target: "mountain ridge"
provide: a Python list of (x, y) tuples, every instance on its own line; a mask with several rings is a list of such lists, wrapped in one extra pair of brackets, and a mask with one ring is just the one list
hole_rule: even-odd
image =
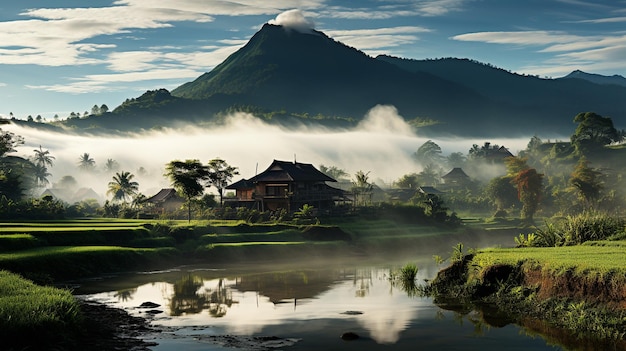
[(178, 123), (216, 123), (230, 111), (244, 110), (273, 116), (270, 123), (310, 123), (331, 126), (355, 124), (372, 108), (378, 105), (393, 105), (406, 120), (418, 118), (438, 121), (435, 125), (420, 129), (421, 133), (472, 136), (525, 136), (539, 132), (569, 134), (573, 128), (573, 118), (577, 113), (591, 111), (612, 118), (617, 127), (623, 127), (626, 108), (626, 87), (613, 84), (601, 85), (586, 79), (549, 79), (520, 75), (472, 60), (453, 58), (424, 60), (406, 59), (383, 55), (375, 58), (326, 36), (323, 32), (315, 31), (306, 34), (275, 25), (265, 24), (246, 44), (213, 69), (170, 91), (163, 89), (149, 91), (137, 98), (129, 99), (105, 116), (83, 118), (69, 123), (78, 126), (93, 126), (105, 128), (147, 128)]

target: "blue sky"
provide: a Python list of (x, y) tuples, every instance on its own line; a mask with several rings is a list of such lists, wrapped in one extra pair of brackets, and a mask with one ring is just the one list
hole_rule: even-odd
[(39, 115), (50, 120), (56, 114), (63, 119), (71, 112), (81, 113), (104, 103), (112, 109), (128, 98), (137, 97), (147, 90), (162, 88), (172, 89), (210, 70), (243, 45), (265, 22), (309, 24), (335, 39), (373, 56), (384, 54), (417, 59), (449, 57), (470, 58), (514, 72), (549, 77), (559, 77), (577, 69), (592, 73), (626, 76), (626, 0), (526, 0), (371, 0), (365, 1), (321, 0), (244, 0), (224, 1), (202, 0), (19, 0), (0, 3), (0, 116), (8, 117), (11, 111), (16, 118)]

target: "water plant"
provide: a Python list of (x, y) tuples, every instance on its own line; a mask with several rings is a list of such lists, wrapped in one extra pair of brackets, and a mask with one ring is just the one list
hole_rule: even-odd
[(408, 263), (402, 267), (398, 270), (390, 272), (390, 280), (395, 281), (414, 282), (416, 278), (418, 271), (418, 267), (412, 263)]

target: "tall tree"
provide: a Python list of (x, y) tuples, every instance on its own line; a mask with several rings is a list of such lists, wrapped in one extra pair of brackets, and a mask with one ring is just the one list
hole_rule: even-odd
[(112, 159), (107, 159), (107, 160), (104, 166), (105, 170), (105, 172), (110, 173), (117, 172), (120, 168), (120, 164), (116, 161)]
[(223, 160), (219, 158), (216, 158), (209, 161), (207, 166), (210, 173), (209, 177), (211, 185), (215, 186), (218, 191), (220, 198), (220, 207), (223, 206), (223, 192), (228, 184), (232, 179), (234, 175), (238, 175), (239, 173), (236, 167), (231, 166)]
[(422, 166), (426, 166), (430, 164), (438, 164), (442, 159), (442, 151), (439, 145), (431, 140), (427, 140), (423, 145), (421, 145), (418, 149), (413, 155), (416, 161), (422, 165)]
[(416, 173), (410, 173), (404, 175), (395, 182), (395, 184), (398, 188), (403, 189), (415, 189), (419, 186), (418, 181), (418, 174)]
[(518, 198), (522, 203), (521, 218), (531, 222), (541, 199), (543, 183), (543, 174), (538, 173), (535, 168), (529, 168), (519, 172), (511, 181), (517, 186), (518, 192)]
[(449, 168), (461, 168), (466, 165), (465, 164), (467, 160), (466, 156), (463, 153), (459, 152), (454, 152), (447, 156), (445, 161)]
[(15, 152), (17, 147), (24, 144), (24, 138), (11, 132), (0, 129), (0, 157), (5, 157), (8, 153)]
[(440, 183), (440, 175), (441, 171), (440, 167), (436, 165), (431, 163), (431, 164), (426, 165), (422, 171), (418, 173), (418, 181), (421, 185), (430, 186), (434, 186)]
[(37, 165), (46, 167), (50, 166), (51, 168), (53, 165), (53, 160), (56, 158), (50, 154), (49, 150), (44, 151), (40, 144), (39, 149), (34, 149), (35, 154), (34, 159), (34, 163)]
[(100, 107), (98, 105), (94, 105), (91, 109), (91, 114), (94, 115), (98, 115), (102, 114), (100, 112)]
[(526, 170), (530, 168), (527, 163), (528, 157), (508, 157), (504, 160), (507, 172), (507, 177), (513, 178), (522, 171)]
[(366, 173), (360, 170), (355, 173), (355, 178), (352, 182), (352, 191), (354, 195), (355, 205), (362, 204), (371, 203), (373, 192), (374, 184), (369, 182), (369, 172)]
[(65, 175), (59, 180), (55, 187), (57, 187), (63, 189), (67, 189), (71, 190), (75, 189), (78, 185), (78, 183), (74, 177), (70, 175)]
[(590, 167), (589, 163), (585, 157), (581, 157), (578, 162), (572, 174), (571, 173), (570, 183), (574, 189), (576, 189), (579, 198), (588, 206), (589, 206), (597, 200), (603, 187), (602, 182), (602, 174), (598, 171)]
[(48, 184), (49, 184), (48, 177), (52, 175), (48, 172), (47, 166), (43, 165), (44, 164), (35, 163), (32, 168), (33, 170), (33, 176), (35, 181), (35, 185), (38, 187), (42, 187)]
[(84, 153), (79, 157), (79, 161), (78, 163), (79, 169), (83, 170), (84, 171), (93, 171), (95, 168), (95, 161), (94, 159), (90, 157), (89, 153)]
[(321, 172), (330, 177), (336, 180), (345, 179), (350, 175), (346, 172), (346, 171), (335, 166), (326, 166), (321, 164), (319, 168)]
[(485, 190), (487, 195), (496, 206), (497, 211), (503, 210), (512, 206), (518, 201), (518, 197), (516, 189), (513, 185), (511, 181), (511, 177), (505, 176), (494, 178), (489, 182)]
[(209, 178), (209, 169), (196, 159), (190, 160), (189, 159), (184, 161), (174, 160), (169, 162), (166, 166), (165, 176), (170, 180), (174, 188), (183, 196), (187, 198), (188, 212), (188, 222), (191, 218), (191, 210), (192, 200), (203, 193), (204, 189), (204, 184)]
[(113, 201), (121, 201), (125, 204), (127, 198), (132, 198), (132, 196), (137, 194), (138, 188), (139, 186), (137, 182), (133, 181), (134, 175), (129, 172), (122, 171), (117, 173), (113, 177), (113, 181), (108, 183), (108, 189), (107, 194), (112, 195), (113, 197)]
[(601, 149), (605, 146), (614, 142), (622, 140), (622, 135), (614, 126), (611, 118), (601, 116), (592, 112), (584, 112), (575, 116), (574, 120), (578, 125), (574, 133), (571, 137), (571, 142), (575, 147), (577, 152), (584, 155)]

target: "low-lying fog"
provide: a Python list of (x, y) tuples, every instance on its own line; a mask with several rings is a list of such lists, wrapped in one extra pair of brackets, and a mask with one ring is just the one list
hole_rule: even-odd
[[(113, 174), (104, 172), (104, 166), (108, 159), (116, 160), (120, 165), (119, 171), (128, 171), (134, 174), (141, 193), (149, 197), (162, 188), (171, 186), (163, 174), (166, 163), (173, 160), (197, 159), (204, 163), (219, 157), (239, 169), (240, 174), (233, 181), (254, 176), (258, 172), (264, 171), (274, 159), (310, 163), (317, 167), (321, 165), (338, 167), (349, 173), (351, 178), (358, 171), (369, 172), (369, 179), (382, 186), (389, 184), (408, 173), (419, 172), (421, 168), (412, 160), (412, 154), (428, 139), (419, 135), (404, 120), (393, 106), (375, 106), (358, 126), (352, 129), (339, 131), (320, 128), (304, 128), (290, 130), (267, 124), (249, 114), (241, 113), (230, 116), (226, 125), (212, 129), (201, 129), (194, 126), (141, 133), (130, 136), (82, 136), (45, 132), (40, 130), (9, 125), (1, 127), (25, 138), (25, 142), (14, 155), (25, 157), (34, 157), (34, 149), (41, 147), (55, 157), (54, 166), (50, 168), (50, 188), (64, 176), (71, 175), (78, 181), (80, 187), (92, 188), (106, 200), (107, 185)], [(488, 140), (451, 138), (432, 140), (440, 146), (444, 156), (454, 152), (460, 152), (466, 155), (473, 144), (483, 145), (485, 141), (507, 147), (514, 155), (526, 148), (529, 138), (510, 139), (496, 138)], [(96, 163), (96, 175), (88, 175), (78, 169), (79, 159), (86, 152)], [(145, 169), (145, 174), (138, 171), (141, 167)]]

